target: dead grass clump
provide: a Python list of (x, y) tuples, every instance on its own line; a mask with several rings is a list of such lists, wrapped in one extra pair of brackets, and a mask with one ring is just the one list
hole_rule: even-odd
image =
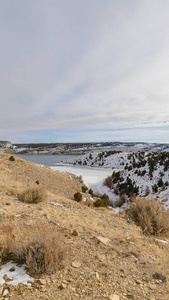
[(126, 210), (126, 215), (134, 221), (136, 225), (140, 226), (145, 234), (152, 235), (158, 235), (167, 234), (169, 231), (169, 210), (166, 210), (163, 206), (160, 201), (158, 201), (155, 199), (150, 199), (138, 197), (139, 198), (133, 198), (129, 204), (128, 208)]
[(110, 188), (111, 190), (112, 186), (112, 176), (108, 176), (104, 181), (104, 185)]
[(43, 201), (44, 199), (45, 201), (46, 194), (45, 190), (43, 188), (39, 187), (32, 187), (34, 188), (29, 188), (22, 192), (18, 194), (18, 197), (19, 201), (27, 203), (38, 203)]
[(63, 261), (67, 256), (70, 252), (69, 248), (64, 245), (63, 238), (55, 230), (47, 225), (37, 224), (38, 223), (31, 225), (31, 228), (23, 230), (18, 230), (12, 226), (8, 224), (3, 227), (4, 238), (1, 246), (4, 250), (5, 255), (3, 260), (11, 259), (20, 264), (25, 264), (27, 269), (31, 275), (33, 275), (45, 273), (50, 274), (56, 271), (61, 266)]

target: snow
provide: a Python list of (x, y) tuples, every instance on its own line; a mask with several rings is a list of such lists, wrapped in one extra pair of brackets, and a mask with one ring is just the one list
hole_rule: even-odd
[(80, 167), (73, 166), (69, 166), (63, 165), (65, 166), (60, 166), (50, 167), (54, 170), (58, 170), (59, 171), (72, 173), (76, 175), (77, 176), (82, 176), (84, 183), (88, 188), (92, 188), (94, 192), (96, 192), (100, 191), (101, 193), (102, 185), (103, 182), (106, 177), (111, 175), (112, 173), (112, 169), (107, 169), (101, 168), (103, 169), (98, 168)]
[[(26, 273), (25, 266), (23, 265), (20, 267), (19, 267), (15, 264), (17, 263), (9, 262), (6, 264), (1, 266), (0, 275), (0, 285), (2, 285), (6, 282), (5, 281), (3, 278), (5, 274), (9, 279), (12, 279), (12, 281), (7, 281), (6, 284), (16, 286), (14, 285), (19, 285), (17, 284), (21, 283), (25, 285), (30, 285), (32, 284), (28, 281), (33, 281), (34, 279), (28, 275)], [(9, 271), (9, 270), (14, 267), (16, 269), (13, 271)]]
[(64, 205), (56, 202), (48, 202), (56, 206), (58, 206), (62, 207)]
[[(106, 177), (112, 175), (113, 171), (117, 172), (120, 171), (121, 175), (124, 179), (125, 183), (128, 176), (131, 179), (139, 189), (139, 196), (146, 196), (160, 199), (166, 207), (169, 206), (169, 186), (162, 187), (158, 187), (158, 192), (154, 193), (152, 189), (152, 185), (157, 184), (162, 175), (163, 183), (169, 181), (169, 169), (164, 173), (164, 164), (160, 165), (160, 159), (156, 164), (153, 172), (153, 176), (154, 177), (150, 178), (149, 171), (149, 166), (148, 161), (151, 155), (151, 152), (144, 152), (140, 153), (136, 152), (113, 152), (111, 147), (111, 150), (102, 152), (99, 151), (85, 154), (81, 156), (67, 160), (64, 164), (59, 164), (55, 167), (53, 167), (54, 170), (67, 171), (74, 174), (78, 176), (82, 176), (84, 183), (96, 193), (102, 194), (106, 193), (109, 197), (111, 202), (114, 206), (116, 202), (120, 195), (115, 195), (114, 191), (103, 184)], [(132, 147), (139, 149), (147, 147), (148, 148), (148, 144), (137, 144)], [(133, 167), (133, 160), (137, 165), (141, 160), (145, 161), (145, 165), (139, 167)], [(157, 147), (158, 146), (150, 143), (149, 147)], [(154, 157), (158, 157), (158, 153), (153, 152)], [(145, 174), (143, 175), (138, 174), (137, 172), (143, 172), (144, 170)], [(132, 166), (131, 169), (126, 168), (127, 165)], [(116, 148), (117, 151), (117, 145)]]

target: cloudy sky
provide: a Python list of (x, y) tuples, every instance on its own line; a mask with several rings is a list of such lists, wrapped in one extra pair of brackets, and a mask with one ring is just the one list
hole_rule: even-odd
[(21, 142), (66, 142), (101, 141), (130, 141), (169, 142), (169, 0), (163, 0), (28, 0), (0, 0), (0, 39), (1, 43), (0, 52), (0, 140), (9, 140), (14, 143)]

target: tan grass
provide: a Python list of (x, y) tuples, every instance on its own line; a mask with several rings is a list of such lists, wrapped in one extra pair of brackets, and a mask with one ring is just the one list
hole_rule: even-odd
[(168, 236), (169, 230), (169, 210), (166, 210), (160, 201), (154, 199), (150, 199), (138, 197), (139, 198), (133, 198), (130, 203), (126, 210), (126, 215), (134, 221), (136, 225), (140, 226), (145, 234), (156, 235), (162, 235), (167, 234)]
[(62, 236), (56, 231), (48, 225), (44, 225), (39, 223), (33, 223), (31, 227), (26, 229), (16, 229), (13, 225), (6, 223), (8, 224), (3, 224), (2, 229), (4, 235), (0, 245), (2, 261), (4, 261), (12, 259), (18, 263), (25, 264), (28, 271), (31, 275), (46, 273), (50, 274), (56, 271), (61, 265), (70, 252), (70, 247), (65, 244)]
[(40, 187), (31, 187), (33, 188), (29, 188), (25, 190), (24, 191), (19, 193), (18, 196), (19, 201), (27, 203), (38, 203), (44, 201), (46, 197), (46, 193), (44, 189)]

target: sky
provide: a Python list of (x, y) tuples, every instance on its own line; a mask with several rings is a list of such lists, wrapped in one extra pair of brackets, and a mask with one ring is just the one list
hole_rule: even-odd
[(169, 24), (169, 0), (163, 0), (28, 0), (0, 0), (0, 39), (1, 43), (0, 52), (0, 140), (8, 140), (14, 143), (45, 142), (99, 142), (103, 141), (140, 142), (154, 142), (169, 143), (169, 36), (168, 32)]

